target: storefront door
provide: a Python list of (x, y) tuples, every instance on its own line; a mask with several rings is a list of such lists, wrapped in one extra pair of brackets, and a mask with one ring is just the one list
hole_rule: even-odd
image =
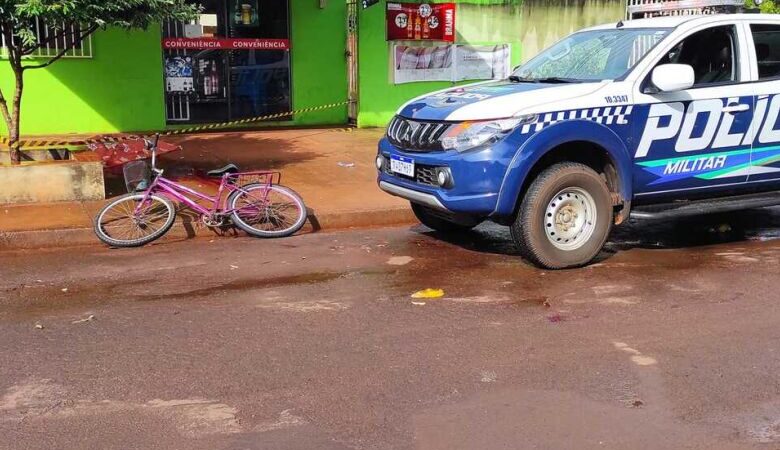
[[(169, 22), (163, 26), (164, 67), (167, 120), (169, 124), (221, 122), (291, 111), (288, 0), (205, 0), (201, 2), (204, 8), (197, 23), (187, 24)], [(278, 120), (290, 120), (289, 116)]]

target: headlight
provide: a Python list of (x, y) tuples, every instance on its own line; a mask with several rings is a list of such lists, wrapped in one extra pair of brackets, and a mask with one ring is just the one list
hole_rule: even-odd
[(518, 126), (522, 124), (531, 123), (536, 120), (536, 115), (528, 115), (520, 117), (487, 121), (469, 122), (464, 122), (451, 127), (446, 133), (442, 139), (442, 147), (446, 150), (452, 149), (461, 152), (496, 142), (507, 135)]

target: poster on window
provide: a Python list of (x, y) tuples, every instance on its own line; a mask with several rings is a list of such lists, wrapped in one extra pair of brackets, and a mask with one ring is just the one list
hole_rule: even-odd
[(393, 46), (394, 83), (398, 84), (425, 81), (450, 81), (504, 79), (508, 77), (511, 69), (510, 62), (510, 44), (505, 44), (485, 46), (448, 45), (442, 46), (417, 46), (397, 45)]
[(455, 42), (455, 3), (439, 3), (435, 4), (423, 3), (387, 3), (386, 18), (387, 40), (430, 40), (450, 42)]
[(197, 59), (195, 67), (196, 83), (196, 90), (200, 99), (220, 99), (225, 98), (224, 71), (221, 58), (216, 55), (209, 55)]
[(257, 0), (233, 0), (231, 3), (231, 9), (229, 12), (231, 24), (234, 27), (254, 27), (258, 26), (259, 22), (258, 4)]
[(194, 90), (193, 67), (193, 62), (190, 56), (165, 57), (165, 75), (166, 91), (170, 93), (189, 93)]
[(453, 54), (454, 46), (449, 45), (445, 46), (419, 47), (396, 45), (394, 49), (394, 79), (396, 84), (423, 81), (451, 81), (453, 74)]
[(508, 77), (511, 71), (510, 60), (510, 48), (509, 44), (500, 44), (502, 45), (474, 46), (458, 45), (455, 55), (456, 60), (455, 67), (454, 81), (473, 80), (503, 79)]

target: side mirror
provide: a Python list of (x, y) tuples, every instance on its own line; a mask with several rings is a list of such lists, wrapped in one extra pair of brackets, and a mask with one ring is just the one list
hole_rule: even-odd
[(654, 68), (651, 75), (652, 84), (662, 92), (670, 92), (682, 90), (690, 88), (694, 85), (695, 77), (693, 69), (690, 65), (684, 64), (663, 64)]

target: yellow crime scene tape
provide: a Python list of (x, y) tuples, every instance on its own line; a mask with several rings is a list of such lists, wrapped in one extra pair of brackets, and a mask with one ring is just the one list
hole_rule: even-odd
[[(179, 129), (169, 130), (160, 133), (161, 136), (179, 135), (230, 127), (256, 122), (290, 116), (315, 111), (329, 109), (349, 104), (354, 100), (348, 100), (340, 102), (294, 110), (286, 112), (254, 117), (231, 121), (201, 125)], [(59, 139), (24, 139), (19, 141), (19, 147), (22, 149), (46, 149), (85, 146), (91, 144), (115, 142), (134, 138), (136, 137), (106, 137), (98, 139), (65, 140)], [(10, 140), (6, 137), (0, 136), (0, 151), (8, 151), (10, 144)]]

